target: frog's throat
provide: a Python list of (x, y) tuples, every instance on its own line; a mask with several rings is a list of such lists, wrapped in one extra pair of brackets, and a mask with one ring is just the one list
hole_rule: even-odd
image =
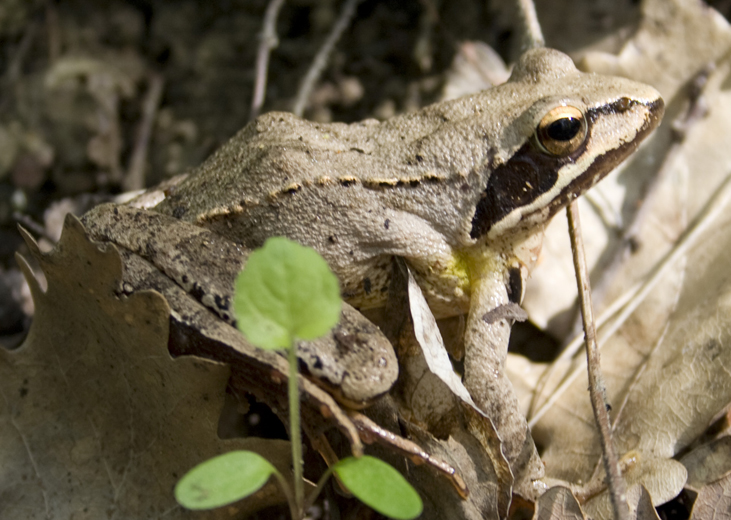
[(467, 295), (471, 295), (478, 285), (487, 278), (492, 278), (503, 275), (509, 267), (509, 261), (504, 252), (498, 250), (485, 245), (482, 245), (464, 250), (454, 252), (452, 268), (450, 274), (456, 277), (460, 280), (460, 284)]

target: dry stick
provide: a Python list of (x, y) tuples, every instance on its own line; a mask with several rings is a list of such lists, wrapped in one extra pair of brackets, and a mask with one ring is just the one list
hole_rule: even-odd
[(521, 19), (521, 23), (524, 29), (523, 38), (523, 44), (524, 50), (545, 46), (545, 42), (540, 25), (538, 21), (533, 0), (517, 0), (519, 14)]
[[(602, 338), (611, 337), (642, 302), (649, 293), (659, 282), (676, 261), (688, 252), (715, 221), (724, 213), (731, 202), (731, 174), (729, 174), (715, 191), (701, 213), (684, 233), (673, 249), (667, 253), (643, 282), (637, 284), (626, 292), (605, 311), (601, 315), (597, 321), (600, 325), (606, 322), (620, 311), (606, 331), (602, 328)], [(583, 364), (573, 370), (552, 393), (545, 403), (533, 415), (529, 421), (529, 426), (534, 427), (539, 420), (558, 400), (583, 370)], [(567, 348), (565, 352), (579, 347), (583, 341), (578, 336)], [(564, 359), (563, 352), (557, 361)]]
[(36, 23), (31, 21), (25, 29), (21, 40), (14, 51), (7, 68), (0, 80), (0, 87), (2, 95), (0, 95), (0, 112), (5, 113), (20, 98), (20, 94), (19, 90), (22, 89), (24, 84), (20, 82), (24, 62), (36, 38), (38, 31), (38, 27)]
[(46, 12), (46, 28), (48, 36), (48, 59), (51, 64), (55, 63), (61, 55), (61, 32), (58, 11), (53, 0), (46, 0), (45, 4)]
[(313, 88), (320, 76), (326, 65), (332, 50), (344, 31), (349, 25), (361, 0), (347, 0), (342, 9), (341, 13), (327, 38), (318, 52), (299, 89), (294, 105), (293, 112), (296, 116), (301, 117), (303, 113)]
[(421, 0), (420, 4), (422, 8), (418, 23), (419, 27), (413, 53), (414, 58), (422, 72), (431, 70), (433, 62), (432, 33), (434, 25), (439, 21), (439, 14), (433, 0)]
[(29, 215), (18, 212), (13, 212), (12, 217), (14, 221), (41, 237), (47, 240), (52, 244), (56, 244), (58, 242), (58, 238), (51, 236), (46, 228), (32, 219)]
[(580, 305), (583, 321), (586, 345), (590, 398), (596, 422), (599, 428), (603, 459), (615, 520), (627, 520), (629, 512), (627, 500), (626, 485), (622, 477), (617, 454), (612, 441), (612, 432), (605, 398), (606, 390), (600, 366), (600, 356), (595, 333), (593, 312), (590, 287), (581, 233), (578, 205), (575, 199), (567, 208), (573, 260), (576, 274)]
[(250, 121), (258, 116), (264, 103), (267, 79), (269, 58), (270, 53), (278, 44), (278, 40), (276, 32), (276, 21), (284, 0), (271, 0), (268, 6), (265, 14), (263, 28), (260, 34), (260, 41), (257, 53), (256, 68), (256, 75), (250, 115)]
[(134, 191), (143, 189), (145, 186), (145, 167), (153, 126), (159, 105), (162, 97), (164, 82), (163, 76), (156, 73), (150, 75), (148, 90), (143, 103), (142, 119), (139, 126), (136, 138), (135, 144), (126, 175), (122, 182), (123, 191)]
[(5, 74), (8, 83), (13, 84), (19, 80), (22, 72), (22, 67), (26, 57), (34, 41), (38, 30), (38, 25), (34, 22), (30, 22), (26, 28), (20, 42), (11, 59)]

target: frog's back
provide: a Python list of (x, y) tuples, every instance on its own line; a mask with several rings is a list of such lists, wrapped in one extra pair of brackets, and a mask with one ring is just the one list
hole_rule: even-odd
[[(393, 255), (405, 258), (427, 279), (453, 272), (455, 254), (533, 232), (567, 202), (591, 186), (634, 149), (660, 119), (663, 104), (655, 89), (626, 80), (580, 73), (566, 55), (546, 49), (535, 49), (522, 57), (508, 83), (461, 99), (440, 103), (381, 123), (372, 120), (351, 124), (317, 124), (283, 113), (269, 113), (249, 124), (172, 191), (155, 210), (207, 227), (248, 248), (259, 247), (269, 236), (285, 236), (318, 250), (338, 274), (347, 293), (354, 286), (367, 295), (383, 287), (383, 273)], [(586, 131), (566, 153), (546, 153), (533, 137), (540, 123), (557, 108), (569, 106), (582, 115)]]
[(342, 159), (333, 161), (332, 157), (344, 154), (368, 154), (363, 148), (370, 142), (369, 135), (378, 123), (374, 120), (348, 125), (340, 123), (318, 124), (300, 119), (288, 113), (273, 112), (261, 116), (241, 130), (194, 171), (156, 210), (194, 223), (221, 212), (239, 212), (241, 207), (260, 205), (277, 196), (279, 192), (292, 190), (328, 177), (335, 179), (357, 175), (349, 170)]

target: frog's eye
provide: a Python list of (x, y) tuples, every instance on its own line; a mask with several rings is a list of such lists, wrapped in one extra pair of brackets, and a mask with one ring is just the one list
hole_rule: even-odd
[(581, 146), (587, 136), (587, 123), (583, 113), (578, 109), (572, 106), (559, 106), (550, 110), (541, 120), (536, 129), (535, 136), (536, 141), (542, 150), (550, 155), (562, 157), (571, 154)]

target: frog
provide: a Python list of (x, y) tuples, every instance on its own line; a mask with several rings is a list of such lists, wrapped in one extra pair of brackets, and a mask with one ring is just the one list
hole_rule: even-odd
[[(284, 236), (319, 251), (339, 279), (344, 301), (361, 312), (384, 307), (387, 300), (393, 258), (403, 259), (422, 290), (436, 319), (465, 316), (463, 381), (475, 403), (495, 425), (505, 458), (516, 471), (538, 457), (505, 370), (509, 334), (531, 269), (537, 260), (543, 229), (552, 216), (599, 181), (635, 150), (662, 120), (665, 104), (656, 89), (627, 79), (580, 72), (566, 53), (539, 47), (523, 53), (506, 83), (471, 95), (439, 103), (383, 121), (371, 119), (355, 123), (316, 123), (281, 112), (265, 113), (246, 126), (189, 175), (165, 190), (159, 200), (143, 209), (179, 222), (208, 230), (248, 251), (259, 247), (271, 236)], [(208, 305), (226, 314), (230, 301), (208, 297)], [(123, 244), (123, 230), (111, 239)], [(125, 220), (119, 217), (116, 229), (124, 228)], [(105, 235), (104, 225), (96, 233)]]

